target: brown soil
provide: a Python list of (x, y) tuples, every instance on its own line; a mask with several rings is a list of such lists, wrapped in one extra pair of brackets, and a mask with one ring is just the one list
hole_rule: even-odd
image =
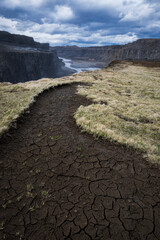
[(117, 240), (160, 240), (160, 170), (154, 166), (142, 159), (142, 157), (133, 151), (102, 140), (96, 140), (88, 134), (82, 133), (75, 123), (73, 114), (79, 106), (89, 104), (88, 100), (81, 96), (76, 95), (76, 85), (72, 85), (50, 90), (42, 94), (31, 108), (30, 113), (21, 118), (16, 129), (11, 131), (9, 137), (1, 139), (0, 152), (0, 191), (1, 195), (0, 202), (0, 239), (15, 240), (13, 239), (40, 240), (70, 240), (85, 240), (89, 239), (104, 240), (110, 239)]

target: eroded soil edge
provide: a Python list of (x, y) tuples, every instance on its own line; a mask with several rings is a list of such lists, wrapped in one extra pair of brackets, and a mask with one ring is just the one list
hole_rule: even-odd
[(149, 240), (160, 239), (160, 170), (145, 161), (133, 151), (101, 140), (96, 140), (91, 136), (81, 132), (74, 122), (73, 114), (80, 105), (86, 105), (90, 102), (83, 97), (75, 94), (77, 85), (75, 84), (47, 91), (40, 96), (31, 108), (30, 113), (26, 115), (19, 122), (16, 130), (12, 130), (11, 136), (0, 142), (0, 191), (1, 195), (0, 202), (0, 239), (54, 240), (69, 239), (81, 240), (86, 239), (141, 240), (145, 239)]

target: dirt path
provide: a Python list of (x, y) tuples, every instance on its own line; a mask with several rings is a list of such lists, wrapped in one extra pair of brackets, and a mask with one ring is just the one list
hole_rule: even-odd
[(101, 140), (96, 140), (91, 136), (85, 133), (81, 133), (73, 118), (73, 114), (80, 104), (87, 105), (89, 102), (83, 97), (75, 95), (76, 89), (76, 85), (71, 86), (64, 86), (57, 89), (46, 92), (39, 97), (37, 101), (32, 107), (30, 113), (24, 116), (18, 124), (17, 130), (13, 130), (10, 137), (5, 140), (1, 141), (0, 150), (0, 191), (1, 195), (0, 202), (0, 239), (15, 240), (13, 239), (40, 240), (52, 240), (56, 239), (61, 240), (65, 239), (84, 240), (90, 239), (103, 240), (111, 239), (116, 240), (160, 240), (160, 170), (146, 162), (134, 152), (123, 147), (113, 145)]

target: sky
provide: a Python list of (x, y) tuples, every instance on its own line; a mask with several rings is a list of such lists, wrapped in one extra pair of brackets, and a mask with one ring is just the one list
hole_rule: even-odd
[(98, 46), (129, 43), (141, 38), (160, 38), (160, 0), (0, 0), (0, 30), (4, 30), (12, 33), (25, 35), (33, 37), (36, 41), (43, 42), (49, 42), (51, 46), (76, 45), (81, 47), (86, 46)]

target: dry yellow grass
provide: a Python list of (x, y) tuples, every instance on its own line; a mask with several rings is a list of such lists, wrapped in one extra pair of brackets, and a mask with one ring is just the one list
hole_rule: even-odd
[(69, 83), (72, 81), (72, 77), (66, 77), (68, 78), (63, 77), (59, 82), (59, 79), (43, 79), (36, 81), (32, 81), (24, 83), (15, 84), (5, 83), (0, 83), (0, 136), (9, 128), (13, 121), (17, 119), (18, 116), (34, 102), (34, 97), (38, 95), (38, 94), (51, 87), (54, 87), (65, 83)]
[(160, 67), (146, 67), (138, 65), (135, 65), (131, 62), (123, 62), (103, 70), (92, 73), (95, 80), (91, 86), (87, 87), (79, 87), (78, 93), (86, 96), (95, 102), (91, 105), (86, 107), (82, 105), (75, 114), (77, 124), (87, 131), (95, 135), (100, 136), (113, 141), (130, 146), (145, 152), (145, 156), (153, 162), (160, 162)]
[(160, 64), (155, 67), (147, 67), (133, 64), (132, 62), (122, 62), (101, 70), (90, 72), (86, 72), (58, 79), (45, 79), (24, 83), (14, 84), (16, 85), (0, 83), (0, 135), (7, 129), (8, 129), (11, 123), (34, 101), (34, 97), (45, 89), (66, 83), (79, 82), (87, 82), (92, 84), (89, 86), (79, 86), (77, 94), (85, 95), (88, 98), (93, 100), (93, 104), (87, 106), (81, 106), (75, 114), (75, 118), (78, 125), (82, 127), (83, 130), (106, 139), (130, 146), (142, 151), (150, 161), (160, 163)]

